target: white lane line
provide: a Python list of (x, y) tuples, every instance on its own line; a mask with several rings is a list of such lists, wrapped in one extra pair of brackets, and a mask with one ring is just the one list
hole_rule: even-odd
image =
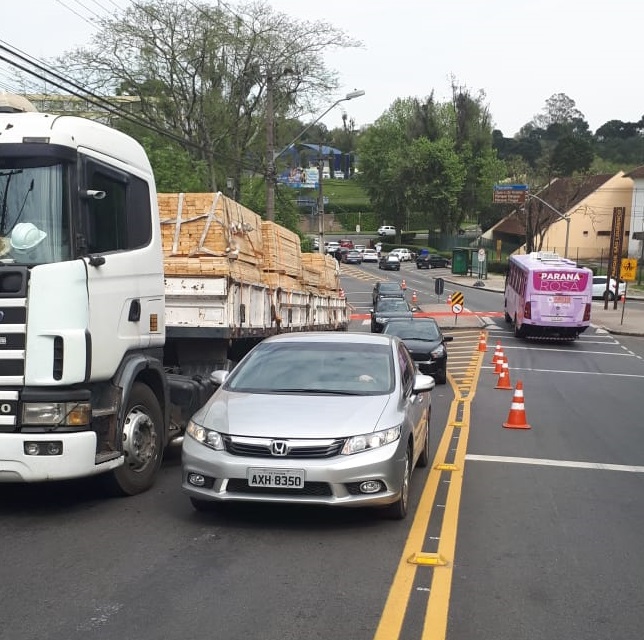
[(635, 473), (644, 473), (644, 466), (623, 465), (588, 462), (584, 462), (560, 460), (497, 456), (493, 456), (470, 454), (465, 455), (465, 461), (499, 462), (513, 464), (523, 464), (541, 466), (548, 466), (585, 469), (602, 470), (621, 471)]
[[(559, 373), (563, 374), (586, 375), (612, 376), (615, 377), (640, 378), (644, 378), (644, 374), (632, 374), (614, 373), (594, 372), (570, 370), (557, 370), (543, 369), (529, 368), (511, 367), (511, 372), (518, 371), (536, 372), (547, 373)], [(492, 366), (483, 366), (482, 369), (492, 369)]]
[(621, 353), (613, 351), (609, 352), (597, 351), (581, 351), (575, 352), (568, 349), (542, 348), (538, 348), (532, 347), (532, 348), (508, 346), (506, 345), (502, 349), (532, 351), (555, 352), (565, 352), (572, 356), (590, 355), (588, 354), (597, 355), (628, 356), (634, 355), (630, 353)]

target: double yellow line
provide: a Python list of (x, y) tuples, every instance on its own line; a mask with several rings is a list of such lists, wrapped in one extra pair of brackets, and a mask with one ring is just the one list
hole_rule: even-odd
[[(470, 410), (481, 369), (483, 353), (479, 351), (470, 392), (463, 396), (450, 373), (448, 377), (455, 396), (450, 408), (448, 422), (438, 447), (434, 461), (420, 499), (412, 525), (401, 556), (375, 636), (373, 640), (397, 640), (400, 636), (419, 565), (433, 567), (430, 584), (423, 586), (423, 593), (429, 588), (421, 640), (440, 640), (446, 637), (448, 613), (456, 542), (458, 517), (470, 423)], [(437, 553), (423, 552), (432, 513), (436, 506), (436, 498), (440, 480), (449, 477), (449, 486), (445, 503)], [(458, 438), (454, 456), (450, 457), (450, 445)]]

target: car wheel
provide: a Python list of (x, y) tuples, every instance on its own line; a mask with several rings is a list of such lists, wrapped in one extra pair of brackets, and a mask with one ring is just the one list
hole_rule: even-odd
[(422, 268), (420, 264), (415, 265), (417, 266), (417, 269), (421, 269)]
[(437, 384), (441, 384), (442, 385), (446, 384), (447, 380), (447, 374), (446, 369), (444, 369), (436, 373), (435, 379)]
[(404, 464), (401, 480), (401, 488), (400, 495), (397, 501), (387, 507), (386, 514), (392, 519), (401, 520), (406, 517), (408, 510), (412, 465), (411, 447), (408, 446), (405, 457)]
[(506, 312), (504, 312), (504, 318), (506, 323), (511, 323), (512, 319), (510, 315)]
[(430, 418), (431, 414), (428, 409), (428, 413), (425, 430), (425, 437), (423, 445), (417, 464), (418, 468), (423, 468), (427, 467), (430, 461)]

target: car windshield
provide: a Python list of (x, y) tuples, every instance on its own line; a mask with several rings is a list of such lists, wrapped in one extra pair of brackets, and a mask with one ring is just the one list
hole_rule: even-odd
[(410, 339), (429, 340), (440, 340), (440, 332), (436, 324), (432, 322), (420, 321), (413, 320), (411, 321), (393, 321), (387, 324), (384, 332), (391, 335), (395, 335), (404, 340)]
[(230, 391), (250, 393), (286, 393), (354, 395), (379, 395), (391, 393), (394, 385), (394, 372), (391, 348), (385, 344), (380, 345), (315, 342), (287, 343), (265, 343), (257, 346), (239, 365), (233, 372), (226, 383), (225, 388)]
[(378, 289), (380, 293), (389, 292), (402, 292), (401, 286), (397, 283), (381, 283)]
[(383, 298), (378, 301), (376, 312), (401, 311), (409, 311), (409, 307), (406, 301), (400, 298)]

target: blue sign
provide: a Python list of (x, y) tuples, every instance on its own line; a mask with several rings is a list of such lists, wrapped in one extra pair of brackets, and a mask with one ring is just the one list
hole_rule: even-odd
[(494, 190), (501, 191), (528, 191), (528, 185), (522, 184), (494, 184)]

